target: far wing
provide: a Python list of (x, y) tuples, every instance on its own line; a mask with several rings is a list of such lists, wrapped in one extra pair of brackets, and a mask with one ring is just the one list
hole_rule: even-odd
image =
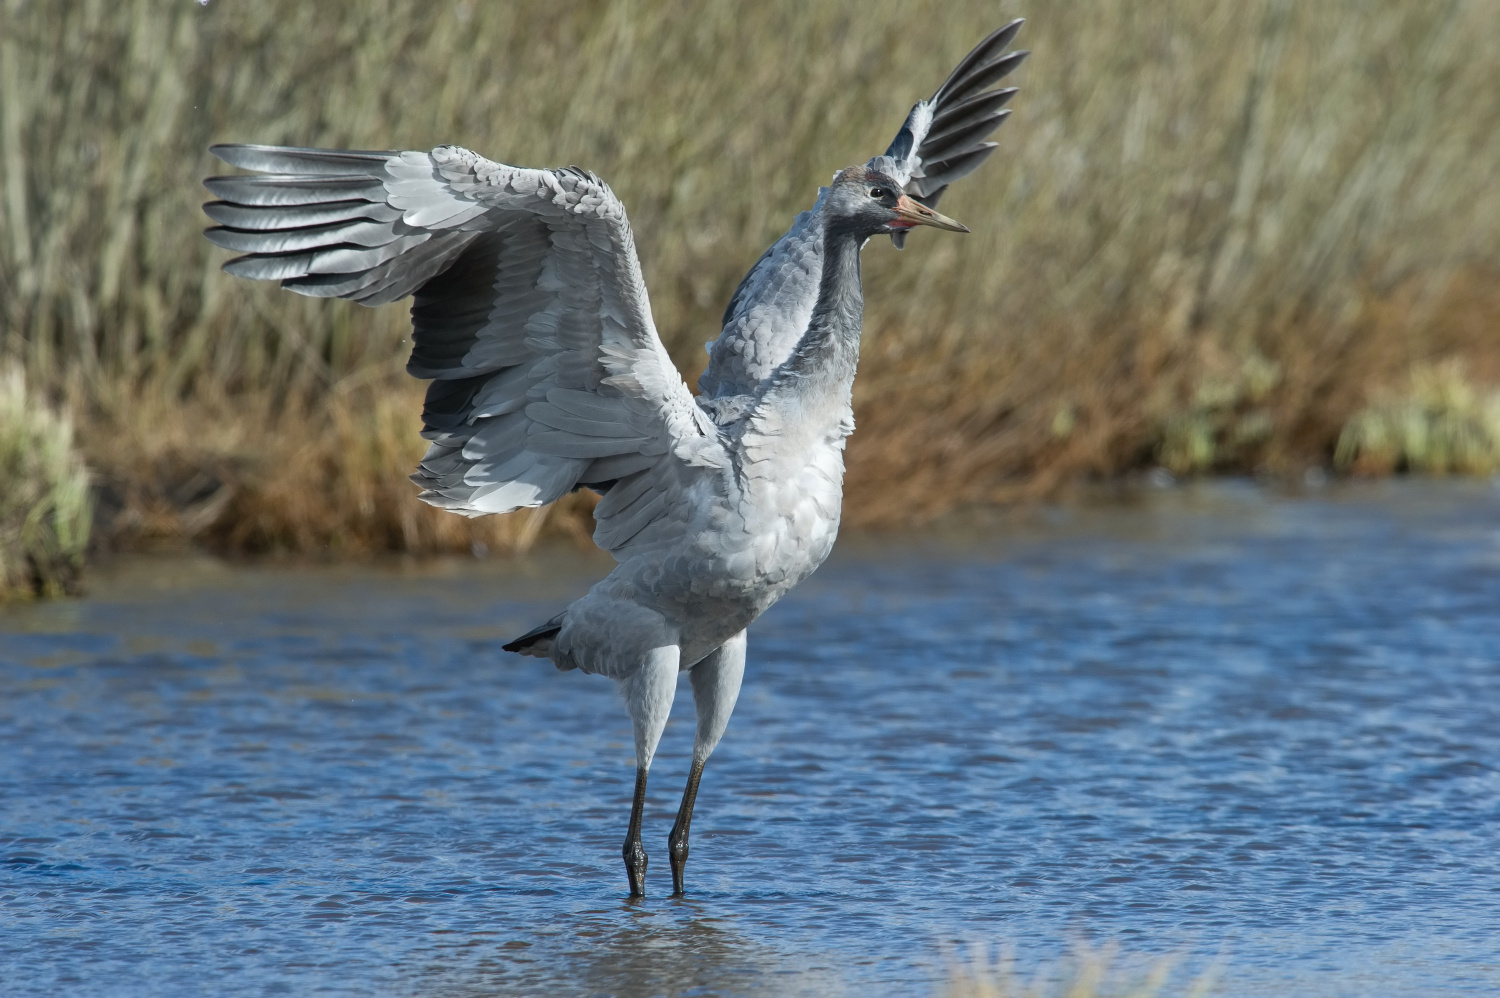
[[(932, 97), (916, 104), (887, 151), (867, 164), (901, 181), (908, 196), (934, 207), (950, 184), (976, 170), (997, 146), (986, 140), (1010, 113), (1004, 109), (1016, 88), (989, 89), (1021, 64), (1028, 52), (1005, 52), (1024, 22), (1019, 18), (987, 36), (958, 65)], [(736, 290), (725, 313), (720, 337), (707, 344), (711, 360), (699, 382), (700, 391), (709, 398), (752, 394), (758, 385), (790, 355), (807, 326), (817, 296), (822, 260), (821, 206), (827, 189), (822, 189), (814, 208), (797, 216), (790, 230), (758, 260)], [(903, 248), (907, 231), (891, 235), (895, 247)]]
[(602, 180), (580, 170), (532, 170), (494, 163), (458, 146), (423, 152), (344, 152), (225, 144), (210, 151), (230, 164), (267, 175), (211, 178), (204, 183), (220, 199), (204, 208), (221, 225), (205, 233), (216, 244), (247, 253), (224, 264), (228, 273), (278, 281), (294, 292), (380, 304), (415, 294), (410, 374), (430, 380), (423, 415), (429, 450), (414, 476), (425, 501), (469, 516), (543, 505), (584, 484), (607, 493), (597, 509), (596, 542), (622, 558), (637, 547), (676, 537), (706, 511), (701, 500), (728, 462), (716, 428), (698, 407), (659, 341), (624, 208)]
[[(869, 165), (884, 169), (903, 183), (906, 193), (929, 207), (935, 206), (949, 185), (977, 169), (996, 149), (998, 144), (986, 140), (1010, 114), (1005, 108), (1017, 88), (990, 89), (1019, 66), (1029, 53), (1025, 50), (1005, 52), (1025, 21), (1018, 18), (986, 37), (962, 60), (931, 98), (917, 103), (884, 156), (873, 158)], [(893, 233), (892, 242), (900, 249), (908, 232)]]

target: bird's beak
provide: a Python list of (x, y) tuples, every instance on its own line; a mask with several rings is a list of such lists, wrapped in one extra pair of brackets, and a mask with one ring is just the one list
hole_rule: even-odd
[(966, 226), (915, 201), (908, 196), (903, 195), (898, 198), (895, 208), (898, 218), (892, 225), (898, 228), (907, 228), (918, 225), (927, 225), (951, 231), (967, 233), (971, 231)]

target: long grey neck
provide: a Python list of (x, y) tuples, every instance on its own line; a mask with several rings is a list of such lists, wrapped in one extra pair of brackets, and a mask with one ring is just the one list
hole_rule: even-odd
[(777, 440), (766, 454), (767, 459), (805, 463), (824, 447), (842, 448), (844, 439), (852, 430), (852, 386), (857, 365), (863, 308), (859, 260), (860, 238), (828, 230), (825, 235), (818, 297), (807, 327), (791, 356), (774, 371), (743, 429), (746, 446)]
[(807, 402), (815, 395), (848, 401), (857, 364), (862, 323), (863, 301), (860, 273), (860, 251), (863, 240), (859, 236), (831, 229), (825, 233), (819, 292), (807, 329), (794, 352), (777, 373), (778, 388), (784, 386)]

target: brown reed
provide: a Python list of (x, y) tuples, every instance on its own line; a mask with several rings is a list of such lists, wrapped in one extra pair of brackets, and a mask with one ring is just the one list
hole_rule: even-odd
[[(934, 18), (891, 0), (731, 5), (668, 0), (519, 0), (513, 3), (190, 3), (0, 0), (0, 354), (24, 362), (31, 383), (76, 412), (118, 543), (182, 536), (233, 550), (503, 549), (534, 533), (535, 518), (473, 523), (424, 511), (403, 477), (418, 452), (414, 395), (397, 374), (405, 311), (310, 300), (219, 274), (223, 256), (199, 236), (210, 141), (257, 141), (368, 148), (465, 144), (496, 158), (535, 165), (581, 163), (608, 178), (630, 209), (663, 340), (690, 378), (737, 278), (835, 170), (881, 149), (913, 99), (928, 93), (975, 38), (1012, 15), (1031, 15), (1021, 40), (1032, 50), (999, 155), (951, 193), (942, 208), (975, 230), (962, 240), (919, 233), (903, 255), (876, 241), (866, 255), (866, 348), (849, 459), (848, 521), (872, 525), (926, 518), (958, 503), (1046, 494), (1074, 481), (1161, 463), (1181, 473), (1330, 464), (1349, 420), (1407, 382), (1412, 366), (1458, 359), (1481, 388), (1500, 379), (1494, 320), (1500, 240), (1500, 7), (1486, 0), (1436, 2), (1169, 0), (1145, 6), (1113, 0), (951, 2)], [(584, 506), (545, 521), (582, 530)]]

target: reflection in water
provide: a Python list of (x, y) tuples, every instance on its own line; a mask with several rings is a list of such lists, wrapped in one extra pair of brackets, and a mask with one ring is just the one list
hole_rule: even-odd
[(582, 911), (549, 924), (539, 939), (505, 941), (472, 939), (458, 945), (473, 950), (460, 975), (437, 963), (429, 967), (416, 993), (447, 996), (538, 994), (581, 994), (635, 996), (730, 993), (749, 996), (836, 995), (844, 991), (842, 982), (832, 973), (779, 965), (774, 950), (749, 942), (696, 903), (675, 902), (656, 910), (641, 904), (621, 901), (616, 907)]
[(592, 925), (581, 926), (573, 933), (578, 941), (577, 957), (583, 970), (578, 977), (588, 992), (602, 994), (676, 994), (718, 987), (749, 993), (764, 992), (762, 975), (768, 968), (765, 953), (756, 953), (745, 942), (699, 915), (664, 918), (638, 905), (623, 924), (602, 918)]
[(1500, 499), (1485, 486), (1457, 485), (1354, 490), (1342, 498), (1283, 500), (1233, 486), (956, 536), (846, 543), (820, 574), (755, 626), (741, 706), (702, 784), (687, 902), (669, 900), (665, 841), (686, 769), (692, 729), (686, 696), (655, 765), (647, 815), (651, 899), (626, 904), (619, 852), (632, 778), (628, 723), (608, 683), (501, 655), (499, 644), (580, 592), (605, 566), (581, 555), (513, 564), (283, 570), (184, 562), (134, 562), (85, 601), (0, 610), (0, 995), (236, 993), (430, 996), (922, 993), (942, 976), (941, 948), (974, 940), (1015, 943), (1024, 959), (1048, 960), (1078, 935), (1120, 940), (1129, 952), (1194, 952), (1183, 974), (1227, 951), (1229, 990), (1236, 995), (1493, 993), (1499, 986), (1500, 846)]

